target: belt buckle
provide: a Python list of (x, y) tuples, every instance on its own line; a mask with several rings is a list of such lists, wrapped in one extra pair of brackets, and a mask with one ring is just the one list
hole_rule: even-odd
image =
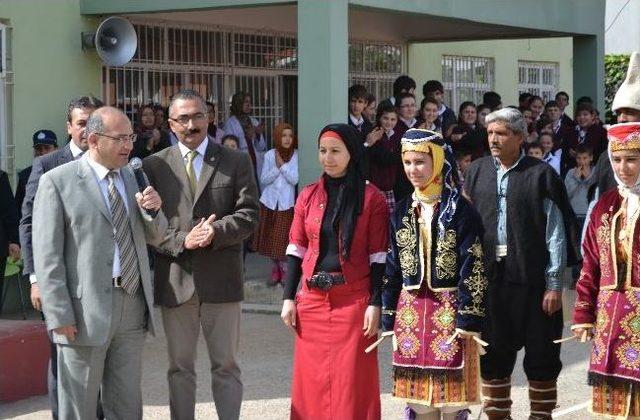
[(122, 288), (122, 278), (121, 276), (117, 276), (119, 277), (112, 278), (112, 282), (114, 287), (118, 288)]
[(333, 283), (331, 276), (327, 273), (321, 272), (314, 275), (311, 280), (313, 286), (321, 290), (326, 292), (332, 287)]

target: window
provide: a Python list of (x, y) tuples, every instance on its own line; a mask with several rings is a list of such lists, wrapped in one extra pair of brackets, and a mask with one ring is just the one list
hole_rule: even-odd
[(518, 77), (518, 88), (519, 94), (526, 92), (542, 97), (545, 103), (550, 100), (554, 99), (558, 89), (559, 77), (559, 63), (544, 62), (518, 61), (518, 66), (519, 70)]
[(494, 84), (494, 62), (493, 58), (480, 57), (450, 56), (445, 55), (442, 59), (442, 81), (445, 91), (444, 100), (447, 105), (456, 111), (461, 103), (465, 101), (471, 101), (478, 105), (482, 102), (482, 95), (487, 91), (493, 90)]
[(14, 145), (12, 131), (12, 124), (8, 123), (12, 120), (12, 110), (13, 76), (11, 60), (11, 28), (0, 22), (0, 167), (8, 173), (10, 177), (14, 176), (15, 169), (14, 154)]
[(399, 44), (382, 44), (366, 41), (351, 41), (349, 45), (349, 85), (358, 84), (364, 85), (370, 93), (374, 95), (378, 103), (385, 99), (393, 94), (393, 83), (402, 71), (402, 46)]

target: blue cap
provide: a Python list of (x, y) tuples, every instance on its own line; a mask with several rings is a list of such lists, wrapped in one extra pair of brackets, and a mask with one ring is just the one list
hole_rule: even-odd
[(53, 131), (45, 129), (36, 131), (33, 135), (33, 146), (42, 145), (50, 145), (57, 146), (57, 139), (56, 135)]

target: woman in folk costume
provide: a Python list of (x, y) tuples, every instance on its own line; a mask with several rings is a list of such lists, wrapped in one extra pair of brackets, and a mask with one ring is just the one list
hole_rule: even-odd
[(480, 401), (479, 353), (483, 351), (481, 345), (487, 345), (478, 337), (485, 312), (485, 292), (487, 287), (481, 243), (482, 225), (479, 215), (467, 200), (461, 196), (457, 185), (455, 160), (439, 134), (428, 130), (410, 129), (402, 137), (402, 157), (405, 173), (415, 189), (412, 195), (397, 204), (389, 226), (391, 246), (388, 255), (382, 296), (383, 304), (382, 322), (385, 333), (393, 335), (393, 396), (407, 401), (407, 419), (456, 419), (466, 419), (469, 412), (466, 407)]
[(602, 195), (593, 209), (583, 243), (583, 264), (581, 274), (576, 286), (577, 298), (575, 304), (572, 331), (582, 342), (592, 338), (593, 344), (588, 377), (592, 390), (591, 411), (596, 414), (616, 418), (640, 418), (640, 231), (638, 222), (640, 215), (640, 123), (623, 123), (608, 127), (608, 153), (618, 186)]
[[(282, 315), (283, 322), (295, 332), (294, 365), (291, 398), (291, 419), (352, 419), (375, 420), (381, 417), (377, 353), (364, 351), (375, 342), (380, 319), (381, 291), (388, 241), (387, 230), (389, 215), (385, 198), (375, 186), (365, 181), (364, 168), (365, 151), (359, 132), (348, 124), (331, 124), (321, 131), (319, 141), (319, 161), (325, 171), (319, 181), (304, 188), (296, 201), (287, 250), (288, 260)], [(296, 292), (301, 277), (303, 286)]]

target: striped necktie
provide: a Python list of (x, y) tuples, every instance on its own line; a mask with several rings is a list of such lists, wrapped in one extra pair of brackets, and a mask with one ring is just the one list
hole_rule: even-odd
[(197, 181), (193, 163), (194, 160), (198, 154), (197, 150), (192, 150), (187, 153), (187, 157), (186, 170), (190, 188), (192, 197), (194, 198), (197, 187)]
[(116, 244), (118, 244), (120, 264), (120, 276), (122, 279), (122, 288), (130, 295), (134, 295), (140, 286), (140, 274), (138, 265), (137, 256), (127, 212), (123, 200), (114, 183), (117, 172), (111, 171), (107, 174), (108, 182), (108, 190), (109, 202), (115, 235)]

